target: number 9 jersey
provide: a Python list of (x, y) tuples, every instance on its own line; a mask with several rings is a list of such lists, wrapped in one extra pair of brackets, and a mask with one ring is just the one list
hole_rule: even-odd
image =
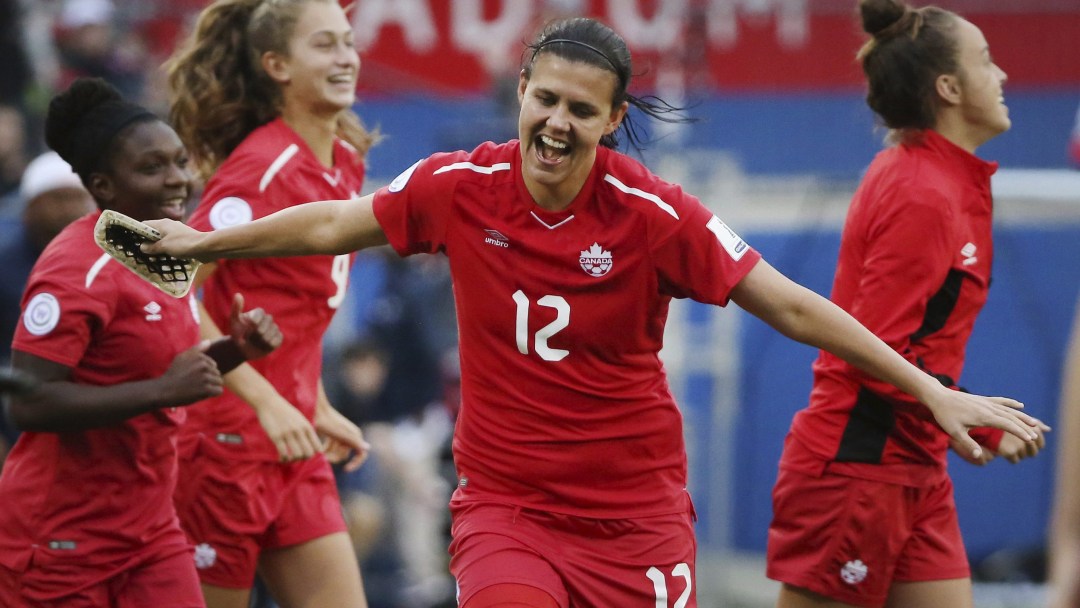
[(393, 247), (401, 255), (442, 252), (449, 257), (458, 317), (463, 395), (453, 446), (459, 480), (454, 502), (491, 501), (574, 515), (605, 518), (636, 517), (686, 512), (687, 467), (681, 417), (673, 398), (659, 357), (670, 298), (687, 298), (724, 306), (732, 289), (761, 257), (696, 199), (623, 154), (599, 147), (590, 176), (572, 203), (559, 213), (536, 206), (522, 179), (519, 142), (500, 144), (485, 143), (470, 153), (437, 154), (419, 162), (375, 194), (374, 213)]
[[(321, 373), (323, 335), (344, 296), (354, 255), (219, 260), (215, 271), (203, 285), (202, 302), (219, 328), (227, 328), (232, 294), (243, 293), (248, 308), (261, 307), (272, 315), (284, 335), (282, 346), (264, 358), (250, 362), (281, 394), (310, 420), (314, 417), (318, 381)], [(302, 139), (279, 118), (253, 131), (233, 152), (208, 182), (199, 206), (187, 223), (197, 229), (207, 231), (249, 222), (286, 208), (316, 200), (359, 198), (364, 176), (364, 164), (355, 149), (339, 139), (334, 144), (334, 168), (325, 168)], [(212, 437), (224, 434), (245, 446), (241, 452), (259, 460), (278, 461), (277, 451), (259, 424), (252, 408), (227, 389), (221, 396), (189, 408), (189, 418), (184, 433), (186, 439), (203, 432)]]

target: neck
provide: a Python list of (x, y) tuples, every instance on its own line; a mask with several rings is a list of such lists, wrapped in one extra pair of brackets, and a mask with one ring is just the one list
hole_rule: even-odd
[(532, 179), (528, 170), (523, 170), (523, 176), (526, 187), (536, 205), (547, 211), (554, 212), (561, 211), (569, 207), (578, 195), (588, 179), (596, 162), (596, 156), (595, 151), (591, 157), (573, 172), (557, 183), (549, 184)]
[(285, 123), (304, 140), (321, 164), (328, 168), (333, 167), (333, 146), (337, 125), (337, 119), (336, 115), (329, 117), (317, 116), (307, 111), (290, 111), (287, 104), (282, 113), (282, 118)]
[(952, 143), (974, 155), (978, 147), (985, 143), (989, 138), (985, 137), (982, 133), (978, 133), (960, 117), (949, 114), (940, 115), (933, 128), (937, 132)]

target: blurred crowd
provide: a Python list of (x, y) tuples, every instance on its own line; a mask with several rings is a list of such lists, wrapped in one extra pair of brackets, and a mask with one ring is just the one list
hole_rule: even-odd
[[(374, 608), (425, 608), (453, 604), (454, 586), (446, 565), (449, 523), (446, 505), (455, 480), (449, 442), (459, 398), (456, 326), (445, 258), (404, 261), (386, 251), (365, 254), (354, 269), (350, 292), (328, 339), (325, 381), (333, 404), (363, 428), (373, 450), (367, 464), (354, 474), (339, 473), (342, 502), (364, 576), (369, 604)], [(207, 0), (0, 0), (0, 111), (0, 252), (6, 261), (0, 276), (0, 365), (7, 367), (13, 330), (19, 319), (21, 291), (37, 256), (63, 227), (95, 206), (69, 165), (43, 145), (42, 124), (49, 99), (79, 76), (101, 76), (134, 101), (165, 114), (167, 103), (161, 65), (192, 25)], [(0, 420), (0, 462), (18, 433)], [(257, 593), (253, 604), (269, 608), (271, 602)]]
[(17, 191), (21, 176), (30, 160), (43, 151), (41, 122), (48, 99), (80, 76), (100, 76), (113, 84), (128, 98), (156, 109), (164, 109), (163, 86), (156, 86), (162, 77), (159, 67), (192, 22), (198, 10), (207, 3), (203, 0), (164, 0), (153, 2), (140, 2), (136, 0), (0, 0), (0, 56), (6, 58), (0, 64), (0, 216), (18, 215), (20, 202)]

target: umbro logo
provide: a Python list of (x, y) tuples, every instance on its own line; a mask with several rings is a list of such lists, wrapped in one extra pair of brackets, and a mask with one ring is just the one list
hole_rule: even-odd
[(158, 321), (162, 320), (162, 314), (161, 316), (162, 307), (153, 300), (143, 307), (143, 311), (147, 313), (145, 317), (147, 321)]
[(975, 254), (977, 249), (975, 243), (967, 242), (962, 248), (960, 252), (964, 259), (961, 263), (965, 266), (969, 266), (977, 263), (978, 259)]
[(484, 232), (488, 235), (484, 242), (488, 244), (504, 248), (509, 248), (509, 238), (494, 229), (485, 229)]

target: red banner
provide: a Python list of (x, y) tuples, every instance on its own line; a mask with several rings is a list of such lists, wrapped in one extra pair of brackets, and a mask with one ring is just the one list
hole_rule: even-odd
[[(817, 90), (862, 87), (861, 71), (853, 56), (865, 38), (856, 18), (853, 0), (356, 0), (351, 12), (362, 57), (361, 88), (366, 92), (424, 92), (432, 94), (467, 94), (489, 91), (494, 78), (512, 77), (519, 70), (523, 46), (548, 19), (581, 14), (598, 17), (625, 37), (633, 52), (636, 88), (671, 87), (702, 88), (723, 91), (768, 91)], [(1080, 0), (951, 0), (936, 3), (959, 12), (982, 29), (998, 64), (1009, 74), (1009, 86), (1080, 86)]]

